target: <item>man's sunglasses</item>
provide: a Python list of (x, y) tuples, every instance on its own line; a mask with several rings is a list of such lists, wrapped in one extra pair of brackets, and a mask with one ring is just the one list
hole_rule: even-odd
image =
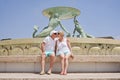
[(54, 33), (54, 35), (57, 35), (57, 33)]
[(54, 35), (59, 35), (61, 33), (54, 33)]

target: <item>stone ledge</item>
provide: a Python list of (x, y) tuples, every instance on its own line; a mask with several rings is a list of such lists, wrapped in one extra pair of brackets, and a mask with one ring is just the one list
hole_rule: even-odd
[[(74, 55), (74, 59), (72, 60), (70, 57), (70, 62), (120, 62), (120, 56), (116, 55)], [(0, 56), (0, 63), (13, 63), (20, 62), (24, 63), (28, 62), (26, 63), (35, 62), (40, 62), (40, 58), (41, 60), (40, 55), (25, 55), (27, 56), (24, 55), (22, 56)], [(60, 61), (59, 57), (56, 57), (56, 62), (59, 62)], [(49, 60), (49, 58), (46, 58), (46, 62), (50, 61)]]
[(39, 75), (39, 73), (0, 73), (0, 80), (120, 80), (120, 73), (67, 73), (69, 74), (65, 76), (63, 75), (56, 74), (46, 75)]
[[(88, 43), (97, 44), (95, 43), (99, 44), (97, 43), (102, 44), (115, 44), (120, 45), (120, 40), (110, 39), (96, 38), (67, 38), (69, 39), (71, 43)], [(21, 44), (31, 44), (32, 43), (37, 44), (35, 43), (40, 44), (43, 40), (45, 38), (26, 38), (22, 39), (18, 39), (6, 40), (0, 41), (0, 45), (8, 45)]]

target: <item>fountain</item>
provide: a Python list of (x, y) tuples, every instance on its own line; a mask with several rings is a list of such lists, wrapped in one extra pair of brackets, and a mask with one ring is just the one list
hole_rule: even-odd
[[(77, 9), (70, 7), (52, 7), (54, 8), (49, 8), (44, 10), (43, 13), (45, 16), (49, 17), (49, 23), (47, 27), (43, 27), (45, 28), (38, 34), (36, 34), (38, 28), (36, 25), (34, 28), (35, 32), (33, 34), (33, 38), (25, 39), (12, 39), (4, 40), (0, 41), (0, 72), (40, 72), (40, 56), (41, 52), (40, 49), (40, 45), (44, 37), (48, 36), (51, 30), (55, 29), (59, 24), (63, 30), (67, 35), (71, 43), (73, 53), (75, 56), (74, 60), (71, 60), (70, 58), (70, 65), (68, 71), (69, 72), (120, 72), (120, 40), (110, 39), (100, 38), (96, 38), (84, 32), (83, 30), (77, 23), (76, 17), (80, 15), (80, 11)], [(60, 22), (61, 20), (66, 19), (72, 19), (70, 18), (74, 18), (74, 20), (76, 27), (73, 33), (76, 31), (79, 33), (78, 37), (73, 37), (75, 36), (74, 34), (71, 38), (71, 34), (66, 29)], [(60, 61), (58, 57), (56, 59), (55, 65), (53, 69), (54, 72), (60, 72)], [(46, 62), (49, 62), (49, 58), (47, 58)], [(45, 67), (48, 68), (48, 66)]]

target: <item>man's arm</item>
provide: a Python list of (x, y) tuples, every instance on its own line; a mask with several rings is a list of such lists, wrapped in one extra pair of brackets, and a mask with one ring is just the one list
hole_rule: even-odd
[(42, 54), (45, 54), (45, 42), (42, 42), (41, 44), (41, 48)]
[(57, 50), (57, 41), (56, 39), (55, 46), (55, 52), (54, 50), (56, 56)]

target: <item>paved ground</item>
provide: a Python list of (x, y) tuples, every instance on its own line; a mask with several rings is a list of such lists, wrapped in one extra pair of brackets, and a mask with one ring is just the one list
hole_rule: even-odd
[(0, 80), (120, 80), (120, 73), (69, 73), (66, 75), (62, 75), (55, 73), (57, 74), (46, 75), (48, 74), (43, 75), (39, 75), (39, 73), (0, 73)]

